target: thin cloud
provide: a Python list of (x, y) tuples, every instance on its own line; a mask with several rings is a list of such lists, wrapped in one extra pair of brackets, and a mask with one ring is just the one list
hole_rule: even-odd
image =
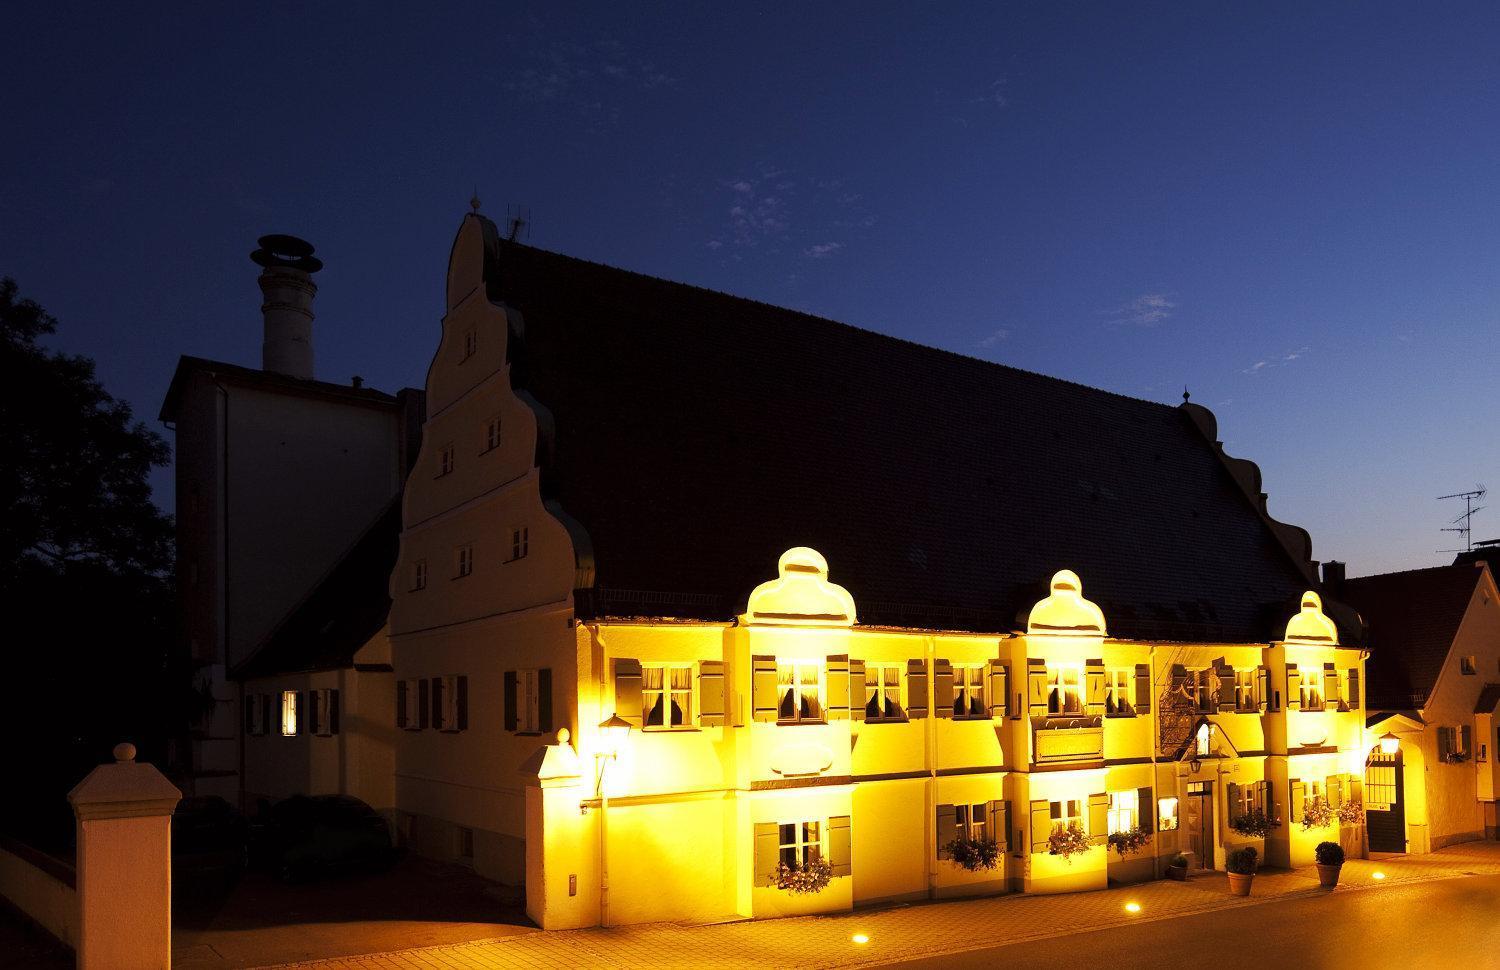
[(1305, 346), (1282, 354), (1268, 356), (1256, 361), (1249, 366), (1242, 369), (1242, 373), (1249, 375), (1259, 374), (1269, 369), (1288, 365), (1298, 360), (1310, 351), (1310, 347)]
[(1106, 311), (1112, 325), (1121, 326), (1152, 327), (1171, 317), (1178, 306), (1172, 295), (1161, 293), (1149, 293), (1140, 296), (1112, 310)]
[(984, 349), (990, 349), (1007, 340), (1011, 335), (1011, 330), (1004, 328), (998, 328), (977, 342), (977, 346)]
[(823, 259), (834, 255), (844, 248), (844, 244), (839, 242), (828, 242), (811, 246), (803, 250), (803, 256), (814, 259)]

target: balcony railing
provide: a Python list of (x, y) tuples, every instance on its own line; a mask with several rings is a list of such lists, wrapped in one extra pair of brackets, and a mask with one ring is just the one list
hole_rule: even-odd
[(1055, 764), (1098, 761), (1103, 758), (1103, 733), (1102, 720), (1098, 717), (1081, 717), (1077, 718), (1047, 718), (1034, 722), (1035, 764)]

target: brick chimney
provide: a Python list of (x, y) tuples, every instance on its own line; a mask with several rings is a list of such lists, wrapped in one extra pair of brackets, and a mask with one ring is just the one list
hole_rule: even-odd
[(1323, 588), (1328, 594), (1335, 597), (1341, 595), (1346, 576), (1346, 564), (1339, 561), (1327, 561), (1322, 564)]
[(263, 370), (310, 381), (314, 376), (314, 362), (312, 342), (313, 300), (317, 290), (311, 275), (323, 267), (321, 261), (313, 256), (314, 246), (291, 235), (273, 234), (259, 237), (259, 248), (251, 254), (252, 260), (263, 268), (258, 280), (264, 299), (262, 309), (264, 324), (263, 349)]

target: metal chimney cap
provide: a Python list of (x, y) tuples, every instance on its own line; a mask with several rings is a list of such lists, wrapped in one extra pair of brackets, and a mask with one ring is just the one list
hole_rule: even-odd
[(309, 273), (317, 272), (323, 265), (322, 261), (313, 256), (314, 248), (310, 243), (297, 237), (285, 234), (269, 234), (258, 238), (258, 243), (261, 248), (251, 253), (251, 260), (265, 268), (278, 267), (294, 268)]

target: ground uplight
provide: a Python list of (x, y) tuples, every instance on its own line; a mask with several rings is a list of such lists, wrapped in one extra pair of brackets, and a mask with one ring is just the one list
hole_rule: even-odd
[(854, 944), (861, 945), (867, 944), (869, 941), (869, 936), (864, 933), (857, 933), (851, 936), (851, 940)]
[(1378, 871), (1372, 873), (1372, 878), (1376, 880), (1384, 880), (1386, 877), (1384, 872)]
[(1141, 912), (1141, 905), (1137, 902), (1132, 901), (1125, 904), (1125, 910), (1130, 913), (1134, 914)]

